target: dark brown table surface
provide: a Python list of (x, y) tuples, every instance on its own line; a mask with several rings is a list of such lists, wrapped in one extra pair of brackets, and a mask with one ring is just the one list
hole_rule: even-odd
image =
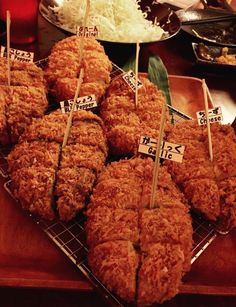
[[(39, 240), (33, 243), (37, 247), (27, 250), (27, 242), (17, 241), (19, 245), (13, 248), (9, 241), (9, 249), (13, 249), (11, 259), (0, 250), (0, 307), (29, 307), (42, 307), (55, 306), (60, 307), (89, 306), (106, 306), (103, 300), (93, 291), (91, 287), (73, 265), (40, 231), (37, 226), (32, 223), (17, 209), (11, 219), (20, 218), (22, 225), (14, 225), (10, 218), (7, 221), (3, 219), (5, 226), (0, 225), (0, 245), (7, 242), (6, 234), (1, 233), (2, 229), (13, 226), (12, 232), (18, 230), (19, 236), (26, 232), (32, 232), (32, 236)], [(232, 266), (236, 268), (236, 260), (232, 250), (236, 251), (236, 233), (234, 230), (230, 235), (216, 239), (206, 252), (205, 256), (198, 259), (186, 280), (190, 282), (185, 290), (185, 294), (180, 294), (170, 301), (161, 305), (165, 307), (231, 307), (236, 306), (236, 278)], [(236, 115), (236, 71), (231, 69), (222, 71), (218, 68), (196, 66), (191, 44), (195, 38), (181, 31), (178, 35), (166, 41), (149, 44), (142, 46), (140, 70), (145, 71), (147, 57), (152, 54), (158, 54), (162, 59), (169, 74), (190, 76), (200, 78), (205, 78), (210, 90), (215, 104), (222, 105), (227, 114), (227, 118), (231, 123)], [(36, 52), (36, 60), (46, 57), (55, 42), (67, 36), (68, 34), (50, 24), (39, 15), (38, 39), (36, 43), (29, 46), (23, 48)], [(32, 253), (32, 264), (27, 263), (26, 259), (22, 259), (22, 263), (26, 266), (34, 265), (48, 269), (48, 275), (43, 272), (37, 282), (32, 281), (33, 272), (27, 271), (28, 280), (21, 278), (25, 274), (20, 271), (20, 267), (16, 262), (16, 251), (22, 248), (26, 248), (26, 252)], [(105, 48), (112, 61), (120, 65), (124, 63), (134, 51), (132, 46), (127, 46), (122, 49), (106, 44)], [(6, 213), (13, 204), (1, 186), (1, 193), (0, 204)], [(51, 272), (56, 271), (60, 265), (61, 271), (51, 279)], [(193, 276), (198, 279), (198, 285), (191, 281)], [(37, 255), (39, 247), (48, 247)], [(211, 283), (211, 289), (207, 287), (209, 279)], [(222, 273), (222, 265), (226, 271)], [(216, 275), (215, 285), (213, 279)], [(2, 179), (0, 185), (2, 186)]]

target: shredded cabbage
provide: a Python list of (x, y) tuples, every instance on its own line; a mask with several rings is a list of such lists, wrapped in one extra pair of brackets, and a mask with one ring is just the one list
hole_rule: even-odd
[[(153, 25), (151, 21), (146, 20), (136, 0), (90, 0), (90, 10), (88, 18), (88, 26), (97, 26), (99, 32), (98, 39), (106, 41), (121, 42), (144, 42), (160, 40), (164, 32), (164, 31), (159, 25)], [(67, 29), (73, 33), (76, 33), (77, 26), (81, 26), (84, 19), (86, 3), (86, 0), (64, 0), (60, 6), (51, 8), (56, 15), (60, 25), (65, 29)]]

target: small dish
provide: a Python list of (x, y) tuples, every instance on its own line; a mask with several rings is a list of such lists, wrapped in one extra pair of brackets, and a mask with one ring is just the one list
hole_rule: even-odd
[(220, 46), (236, 47), (236, 20), (231, 20), (233, 21), (224, 21), (205, 24), (185, 25), (181, 25), (181, 29), (191, 35), (203, 41), (213, 44), (222, 45)]
[(192, 45), (193, 51), (197, 61), (199, 64), (203, 64), (223, 67), (228, 68), (236, 68), (236, 48), (234, 47), (227, 47), (221, 46), (207, 45), (203, 43), (192, 43)]

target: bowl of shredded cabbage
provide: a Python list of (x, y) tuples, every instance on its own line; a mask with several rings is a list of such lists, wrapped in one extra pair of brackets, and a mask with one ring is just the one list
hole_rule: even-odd
[[(180, 22), (174, 11), (164, 4), (160, 4), (157, 0), (105, 0), (90, 0), (90, 8), (87, 22), (88, 26), (96, 26), (98, 29), (98, 40), (109, 42), (126, 43), (134, 43), (138, 42), (143, 43), (154, 42), (167, 39), (179, 32), (180, 28)], [(86, 0), (41, 0), (40, 7), (41, 14), (50, 22), (60, 28), (75, 35), (77, 27), (82, 26), (86, 8)]]

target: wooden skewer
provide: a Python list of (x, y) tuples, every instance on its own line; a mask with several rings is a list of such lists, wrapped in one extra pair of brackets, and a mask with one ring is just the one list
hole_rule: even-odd
[(161, 145), (163, 138), (164, 128), (166, 113), (166, 105), (167, 104), (163, 103), (162, 110), (160, 126), (156, 152), (155, 159), (153, 174), (152, 185), (151, 190), (150, 205), (150, 209), (152, 209), (155, 207), (156, 197), (156, 193), (158, 177), (160, 165), (160, 157)]
[(86, 9), (84, 18), (83, 23), (83, 34), (84, 34), (81, 38), (79, 48), (79, 56), (80, 54), (79, 61), (79, 67), (80, 67), (83, 57), (84, 46), (85, 34), (85, 27), (87, 26), (87, 22), (90, 9), (90, 0), (86, 0)]
[(83, 81), (84, 75), (84, 70), (83, 67), (80, 71), (80, 74), (77, 83), (76, 91), (73, 102), (68, 119), (66, 128), (64, 136), (63, 141), (62, 147), (65, 147), (67, 143), (70, 131), (71, 126), (72, 124), (73, 114), (75, 107), (76, 103), (80, 90)]
[(135, 69), (135, 108), (137, 108), (138, 104), (138, 69), (139, 57), (139, 53), (140, 49), (139, 42), (137, 42), (136, 45), (136, 54)]
[(212, 106), (214, 105), (212, 97), (209, 89), (206, 83), (205, 84), (206, 86), (207, 96)]
[(8, 85), (9, 87), (11, 83), (10, 74), (10, 65), (11, 67), (10, 58), (10, 31), (11, 17), (10, 13), (7, 9), (6, 14), (7, 30), (7, 73)]
[(202, 85), (204, 96), (205, 112), (206, 119), (207, 123), (208, 142), (209, 151), (210, 161), (213, 161), (213, 157), (212, 142), (211, 135), (210, 124), (208, 112), (208, 107), (207, 90), (207, 86), (205, 82), (205, 79), (202, 80)]
[[(67, 143), (70, 131), (72, 124), (73, 114), (77, 100), (83, 80), (84, 76), (84, 69), (82, 68), (81, 67), (79, 77), (77, 81), (77, 85), (75, 94), (73, 102), (68, 119), (66, 128), (64, 136), (63, 141), (62, 147), (65, 147)], [(85, 32), (85, 28), (87, 24), (87, 21), (90, 8), (90, 1), (88, 0), (86, 0), (86, 10), (84, 19), (83, 24), (84, 30), (84, 34), (81, 39), (80, 41), (79, 50), (79, 56), (80, 54), (79, 60), (79, 64), (78, 66), (80, 67), (83, 57), (84, 47)]]

